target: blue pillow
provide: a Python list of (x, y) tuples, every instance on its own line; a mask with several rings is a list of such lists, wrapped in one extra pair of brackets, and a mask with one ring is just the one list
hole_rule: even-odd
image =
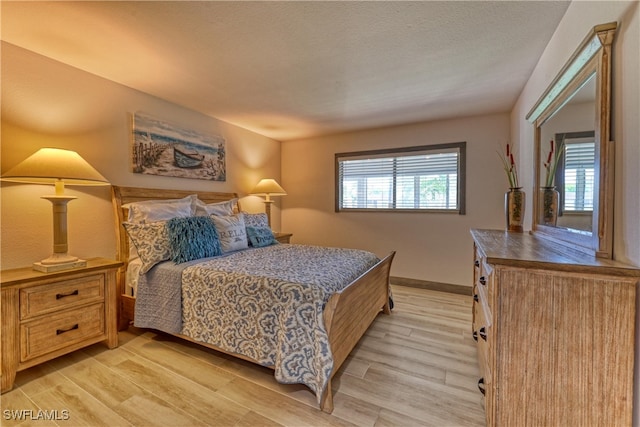
[(247, 226), (246, 229), (248, 238), (250, 242), (253, 247), (261, 247), (276, 244), (277, 242), (273, 234), (273, 233), (269, 227), (257, 227)]
[(208, 216), (197, 216), (199, 217), (176, 218), (170, 219), (166, 225), (169, 237), (170, 249), (170, 259), (178, 264), (197, 259), (216, 256), (222, 254), (221, 246), (217, 231), (213, 222)]

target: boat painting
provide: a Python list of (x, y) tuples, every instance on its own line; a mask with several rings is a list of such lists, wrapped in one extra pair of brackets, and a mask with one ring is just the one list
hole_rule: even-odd
[(144, 113), (136, 112), (132, 117), (132, 169), (134, 173), (219, 181), (226, 181), (225, 147), (226, 141), (220, 136), (203, 134), (196, 131), (184, 129)]
[(174, 156), (174, 160), (176, 165), (181, 168), (194, 168), (201, 167), (204, 159), (204, 155), (200, 154), (196, 151), (188, 151), (182, 147), (174, 146), (173, 148)]

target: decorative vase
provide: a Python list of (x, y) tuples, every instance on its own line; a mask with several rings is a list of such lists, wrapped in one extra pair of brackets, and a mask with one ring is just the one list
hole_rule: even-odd
[(540, 224), (551, 226), (556, 226), (557, 222), (558, 208), (559, 193), (554, 186), (548, 187), (540, 187), (540, 205), (542, 209), (541, 213)]
[(505, 194), (505, 208), (507, 227), (507, 231), (518, 232), (523, 232), (525, 201), (525, 192), (520, 189), (523, 187), (517, 187), (511, 188)]

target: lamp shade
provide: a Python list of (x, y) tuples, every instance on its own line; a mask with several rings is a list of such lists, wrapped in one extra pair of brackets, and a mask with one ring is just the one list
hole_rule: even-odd
[(281, 196), (287, 194), (285, 190), (273, 179), (262, 179), (251, 192), (252, 195), (269, 196)]
[(56, 184), (56, 181), (62, 181), (68, 185), (109, 185), (109, 181), (74, 151), (55, 148), (42, 148), (2, 175), (2, 180), (14, 182), (41, 184)]

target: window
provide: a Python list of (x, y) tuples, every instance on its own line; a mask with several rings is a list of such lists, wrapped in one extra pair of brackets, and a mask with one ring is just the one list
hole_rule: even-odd
[(595, 168), (595, 151), (594, 132), (578, 132), (555, 136), (565, 145), (560, 161), (562, 166), (557, 168), (556, 175), (556, 182), (560, 195), (560, 205), (563, 212), (568, 213), (593, 212)]
[(565, 153), (564, 186), (564, 207), (565, 211), (593, 211), (594, 177), (594, 170), (595, 146), (594, 142), (586, 142), (584, 143), (567, 143)]
[(464, 198), (465, 142), (457, 143), (384, 150), (336, 154), (336, 211), (388, 210), (403, 211), (431, 211), (464, 213)]

